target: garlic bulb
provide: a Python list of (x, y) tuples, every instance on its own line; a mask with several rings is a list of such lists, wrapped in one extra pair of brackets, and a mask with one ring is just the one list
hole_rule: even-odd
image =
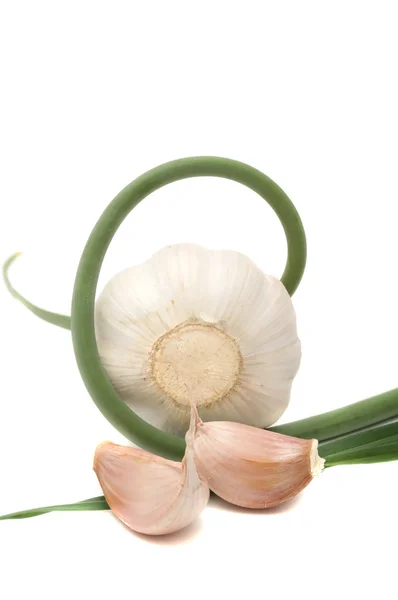
[(194, 422), (186, 435), (187, 447), (182, 463), (168, 460), (137, 448), (126, 447), (107, 442), (100, 444), (95, 451), (94, 467), (105, 497), (113, 513), (128, 526), (135, 531), (150, 535), (160, 535), (172, 533), (183, 528), (193, 522), (207, 505), (210, 495), (208, 484), (198, 475), (192, 450)]
[(322, 471), (325, 461), (319, 457), (317, 450), (318, 440), (304, 440), (236, 423), (224, 422), (203, 423), (196, 414), (196, 424), (194, 440), (195, 461), (199, 472), (206, 480), (211, 490), (228, 502), (243, 507), (257, 509), (274, 507), (294, 497), (308, 485), (314, 477)]
[(118, 394), (138, 415), (159, 428), (182, 436), (186, 431), (191, 417), (187, 389), (194, 387), (194, 402), (203, 421), (227, 420), (263, 427), (273, 424), (282, 414), (288, 405), (292, 382), (299, 366), (301, 351), (296, 329), (295, 312), (289, 295), (279, 280), (262, 272), (249, 258), (235, 251), (212, 251), (194, 244), (178, 244), (161, 249), (145, 263), (120, 272), (108, 283), (96, 303), (95, 324), (97, 343), (102, 364)]

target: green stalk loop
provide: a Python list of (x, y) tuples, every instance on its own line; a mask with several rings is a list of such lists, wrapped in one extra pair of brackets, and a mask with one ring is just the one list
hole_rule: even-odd
[(95, 226), (83, 251), (75, 280), (72, 305), (71, 329), (76, 358), (82, 378), (92, 398), (105, 417), (126, 437), (144, 449), (171, 459), (182, 459), (186, 443), (182, 438), (166, 433), (150, 425), (136, 415), (118, 396), (101, 365), (96, 342), (94, 327), (94, 308), (97, 285), (101, 267), (106, 251), (118, 228), (126, 217), (140, 201), (159, 188), (182, 179), (209, 176), (230, 179), (250, 188), (268, 202), (279, 218), (286, 234), (288, 254), (286, 266), (281, 279), (290, 295), (295, 292), (303, 275), (306, 259), (306, 239), (301, 220), (293, 204), (284, 192), (266, 175), (243, 163), (220, 157), (190, 157), (163, 164), (143, 174), (122, 190), (107, 207)]

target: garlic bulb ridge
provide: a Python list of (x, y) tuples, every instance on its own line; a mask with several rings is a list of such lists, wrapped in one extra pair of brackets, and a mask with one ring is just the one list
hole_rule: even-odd
[(113, 277), (97, 300), (95, 322), (97, 343), (102, 363), (113, 385), (120, 396), (138, 415), (159, 428), (183, 436), (189, 427), (190, 408), (187, 390), (195, 383), (193, 399), (203, 421), (227, 420), (263, 427), (273, 424), (288, 406), (292, 382), (299, 366), (301, 351), (297, 335), (295, 314), (291, 299), (280, 281), (263, 273), (250, 259), (239, 253), (231, 251), (211, 251), (194, 244), (179, 244), (161, 249), (145, 263), (125, 270)]

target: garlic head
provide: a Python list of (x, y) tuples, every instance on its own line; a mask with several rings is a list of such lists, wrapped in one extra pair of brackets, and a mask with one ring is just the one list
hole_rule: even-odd
[(163, 430), (180, 435), (187, 431), (190, 419), (190, 405), (187, 389), (193, 389), (193, 400), (203, 421), (227, 420), (262, 427), (270, 426), (282, 415), (289, 402), (292, 382), (300, 364), (301, 350), (297, 334), (295, 312), (289, 295), (279, 280), (262, 272), (249, 258), (237, 252), (206, 249), (194, 244), (178, 244), (161, 249), (145, 263), (126, 269), (118, 274), (107, 284), (96, 303), (95, 322), (96, 338), (102, 364), (119, 396), (141, 417)]

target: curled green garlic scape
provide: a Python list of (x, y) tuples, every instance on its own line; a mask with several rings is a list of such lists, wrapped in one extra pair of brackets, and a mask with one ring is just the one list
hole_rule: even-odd
[[(122, 222), (138, 203), (159, 188), (181, 179), (209, 176), (229, 179), (246, 186), (261, 196), (275, 211), (284, 229), (287, 241), (287, 262), (281, 280), (290, 295), (295, 292), (302, 278), (306, 261), (306, 240), (302, 222), (296, 209), (282, 189), (263, 173), (243, 163), (221, 157), (189, 157), (163, 164), (143, 174), (123, 189), (108, 206), (96, 224), (84, 249), (77, 272), (74, 286), (71, 316), (61, 315), (36, 307), (14, 289), (8, 279), (8, 269), (18, 255), (13, 255), (5, 264), (3, 270), (5, 282), (11, 294), (39, 317), (48, 322), (71, 331), (76, 359), (82, 378), (92, 398), (105, 417), (127, 438), (142, 448), (167, 458), (178, 460), (182, 458), (185, 448), (185, 439), (165, 432), (149, 424), (135, 414), (118, 396), (101, 364), (96, 341), (94, 326), (94, 310), (97, 285), (102, 263), (108, 247)], [(388, 392), (331, 412), (272, 428), (273, 431), (304, 438), (317, 438), (320, 442), (320, 454), (325, 457), (334, 455), (330, 465), (342, 462), (371, 462), (372, 455), (381, 460), (391, 460), (397, 453), (396, 436), (380, 435), (384, 442), (384, 452), (378, 446), (380, 427), (366, 438), (358, 438), (358, 432), (375, 425), (384, 425), (386, 421), (398, 417), (398, 388)], [(364, 448), (369, 442), (378, 450), (364, 452)], [(337, 437), (328, 450), (326, 441)], [(362, 452), (355, 454), (354, 448), (359, 448)], [(345, 458), (339, 459), (340, 453), (345, 453)], [(386, 437), (391, 441), (385, 444)]]
[(136, 205), (152, 192), (172, 182), (191, 177), (214, 176), (232, 179), (250, 188), (267, 200), (280, 219), (286, 233), (288, 244), (287, 264), (281, 280), (291, 295), (296, 290), (304, 270), (306, 258), (306, 240), (300, 217), (290, 200), (278, 186), (266, 176), (250, 166), (228, 159), (209, 157), (198, 157), (179, 160), (164, 164), (142, 175), (120, 192), (104, 212), (94, 228), (83, 252), (76, 276), (72, 304), (71, 330), (76, 358), (83, 379), (90, 394), (107, 419), (124, 435), (133, 442), (150, 451), (172, 459), (181, 459), (186, 445), (183, 439), (160, 430), (142, 420), (119, 398), (100, 363), (94, 329), (94, 309), (96, 289), (101, 266), (106, 251), (113, 237), (123, 220)]

